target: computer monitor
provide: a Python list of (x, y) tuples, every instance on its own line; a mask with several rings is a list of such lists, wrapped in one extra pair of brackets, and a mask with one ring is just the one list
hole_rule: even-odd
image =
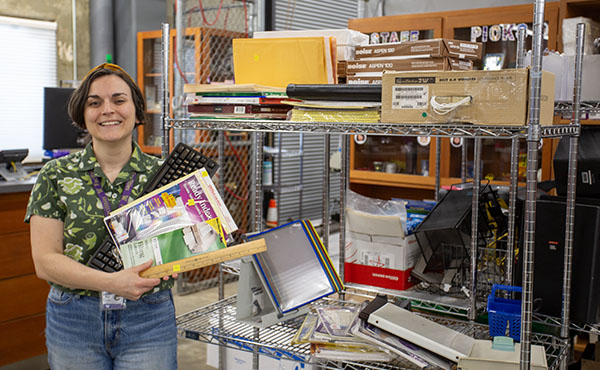
[(86, 135), (86, 131), (79, 128), (74, 125), (68, 114), (68, 104), (69, 98), (74, 90), (73, 88), (64, 88), (44, 87), (44, 109), (43, 142), (43, 149), (47, 150), (83, 148), (86, 144), (85, 139)]

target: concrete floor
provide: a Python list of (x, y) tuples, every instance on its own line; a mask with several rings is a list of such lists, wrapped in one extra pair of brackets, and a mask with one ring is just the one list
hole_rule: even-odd
[[(206, 364), (206, 346), (203, 342), (187, 339), (178, 338), (178, 370), (214, 370), (215, 368)], [(174, 299), (176, 315), (180, 315), (194, 310), (212, 303), (218, 300), (218, 291), (216, 287), (184, 295), (178, 295), (174, 288)], [(237, 293), (237, 282), (225, 284), (225, 292), (224, 296), (228, 297)]]

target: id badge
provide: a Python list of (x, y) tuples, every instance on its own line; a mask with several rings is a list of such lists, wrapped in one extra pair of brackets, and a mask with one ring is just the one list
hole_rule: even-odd
[(108, 292), (102, 291), (101, 294), (101, 305), (103, 310), (121, 310), (126, 308), (126, 301), (124, 298)]

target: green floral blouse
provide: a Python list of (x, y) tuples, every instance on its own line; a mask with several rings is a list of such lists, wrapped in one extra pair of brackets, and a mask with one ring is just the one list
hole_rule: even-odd
[[(44, 165), (39, 174), (30, 196), (25, 218), (25, 222), (29, 222), (31, 215), (37, 215), (63, 221), (64, 225), (63, 253), (78, 262), (86, 264), (95, 249), (108, 234), (103, 220), (104, 214), (101, 202), (97, 195), (90, 177), (90, 171), (101, 180), (101, 185), (111, 204), (111, 210), (117, 209), (125, 186), (135, 171), (137, 174), (128, 202), (141, 196), (146, 183), (154, 175), (160, 164), (159, 159), (143, 153), (137, 143), (133, 142), (134, 150), (129, 161), (121, 171), (113, 183), (109, 182), (98, 163), (90, 142), (84, 150), (50, 161)], [(68, 292), (79, 294), (97, 296), (99, 292), (70, 289), (51, 283)], [(173, 287), (172, 279), (166, 282), (162, 281), (155, 291)]]

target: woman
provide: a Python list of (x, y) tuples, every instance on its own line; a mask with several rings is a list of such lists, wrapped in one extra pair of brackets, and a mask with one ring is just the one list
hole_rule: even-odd
[[(139, 272), (151, 266), (152, 260), (142, 265), (112, 273), (95, 270), (85, 265), (107, 234), (103, 219), (107, 213), (140, 196), (146, 183), (158, 168), (158, 159), (143, 153), (133, 139), (133, 129), (144, 122), (145, 103), (139, 88), (127, 73), (117, 65), (105, 63), (90, 71), (69, 100), (69, 114), (76, 125), (86, 129), (91, 137), (91, 141), (84, 150), (49, 162), (41, 170), (30, 197), (25, 222), (30, 222), (32, 254), (37, 276), (51, 284), (46, 311), (46, 340), (49, 364), (55, 369), (176, 369), (176, 351), (177, 345), (174, 309), (171, 291), (172, 281), (139, 277)], [(119, 297), (125, 297), (124, 305)]]

